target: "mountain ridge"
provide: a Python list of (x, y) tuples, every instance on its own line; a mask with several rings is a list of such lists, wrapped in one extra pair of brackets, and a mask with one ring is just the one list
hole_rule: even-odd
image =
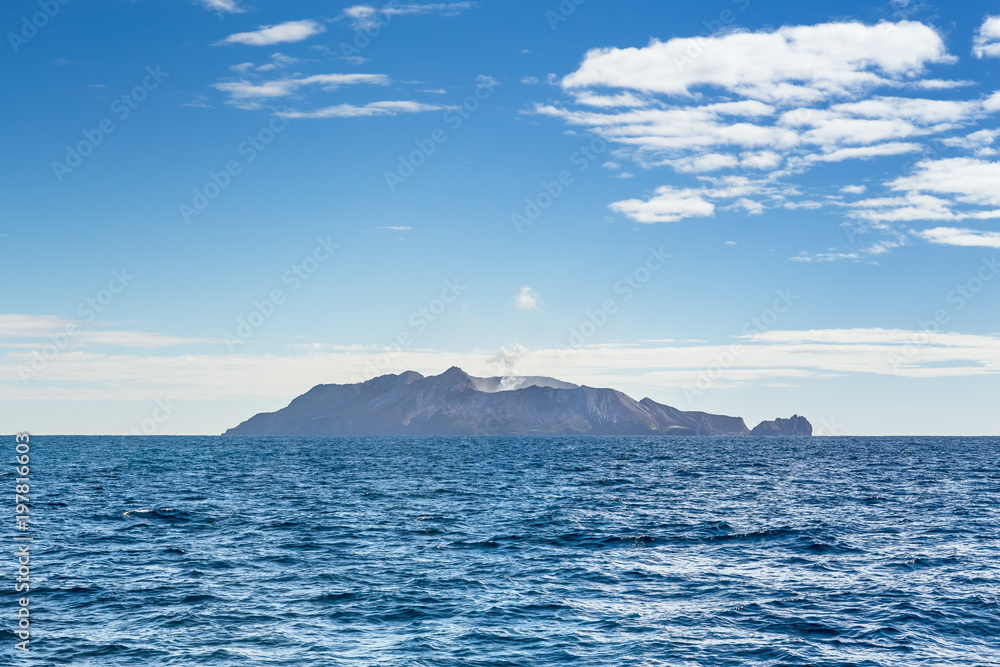
[(320, 384), (292, 400), (286, 407), (272, 413), (260, 413), (226, 431), (225, 435), (399, 436), (416, 435), (462, 436), (475, 435), (812, 435), (812, 425), (802, 416), (761, 422), (751, 432), (742, 418), (695, 411), (688, 412), (644, 398), (640, 402), (615, 389), (578, 385), (543, 376), (477, 378), (454, 366), (437, 376), (426, 376), (414, 371), (379, 376), (358, 384)]

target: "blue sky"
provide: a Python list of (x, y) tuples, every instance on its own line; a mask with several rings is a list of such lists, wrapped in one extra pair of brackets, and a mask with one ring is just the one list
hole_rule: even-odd
[(358, 4), (320, 2), (38, 0), (5, 4), (0, 15), (7, 41), (0, 65), (7, 86), (0, 231), (4, 300), (0, 315), (0, 428), (41, 433), (215, 433), (323, 382), (351, 382), (411, 368), (430, 375), (457, 364), (474, 374), (546, 374), (694, 409), (761, 419), (805, 413), (823, 434), (981, 434), (998, 432), (1000, 253), (1000, 11), (989, 3), (799, 3), (720, 0), (698, 3), (563, 1)]

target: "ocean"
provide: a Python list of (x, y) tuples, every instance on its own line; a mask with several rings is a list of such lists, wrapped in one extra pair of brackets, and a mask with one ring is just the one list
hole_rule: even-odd
[[(31, 440), (31, 651), (14, 651), (14, 594), (7, 595), (2, 663), (23, 665), (272, 666), (758, 665), (889, 666), (1000, 665), (1000, 438), (870, 438), (584, 437), (510, 438), (36, 437)], [(12, 464), (0, 476), (8, 502), (14, 500)], [(16, 565), (11, 545), (3, 565), (12, 591)], [(13, 502), (7, 520), (13, 534)]]

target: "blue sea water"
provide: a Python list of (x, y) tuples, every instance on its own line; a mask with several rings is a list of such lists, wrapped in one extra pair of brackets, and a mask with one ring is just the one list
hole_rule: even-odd
[[(33, 560), (31, 658), (13, 655), (12, 614), (4, 613), (3, 664), (74, 665), (294, 666), (711, 665), (1000, 665), (1000, 440), (912, 438), (167, 438), (36, 437), (32, 441)], [(13, 497), (12, 465), (0, 477), (6, 496)], [(13, 557), (2, 565), (12, 581)]]

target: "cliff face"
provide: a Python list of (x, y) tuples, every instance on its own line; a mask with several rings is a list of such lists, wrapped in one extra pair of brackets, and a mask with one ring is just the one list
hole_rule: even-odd
[(789, 419), (778, 418), (772, 421), (764, 421), (759, 424), (751, 431), (751, 435), (770, 436), (812, 436), (812, 426), (806, 418), (798, 415), (794, 415)]
[(262, 413), (225, 432), (229, 435), (646, 435), (746, 435), (750, 433), (742, 418), (681, 411), (645, 398), (638, 402), (619, 391), (578, 386), (548, 378), (473, 378), (455, 366), (439, 376), (426, 377), (414, 372), (383, 376), (355, 385), (320, 385), (292, 401), (286, 408), (273, 413)]

